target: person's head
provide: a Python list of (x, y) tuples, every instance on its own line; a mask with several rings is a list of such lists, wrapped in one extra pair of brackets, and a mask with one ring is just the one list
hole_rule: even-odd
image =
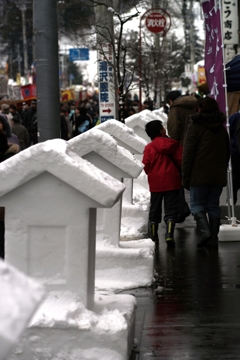
[(132, 107), (130, 107), (128, 111), (128, 115), (130, 116), (136, 113), (135, 109)]
[(1, 131), (7, 136), (5, 137), (10, 137), (11, 135), (11, 129), (7, 119), (5, 118), (6, 117), (0, 114), (0, 131)]
[(151, 139), (152, 140), (156, 137), (161, 135), (165, 135), (166, 133), (166, 131), (164, 127), (163, 126), (162, 122), (159, 120), (153, 120), (149, 122), (145, 125), (145, 130), (147, 134)]
[(81, 106), (78, 107), (80, 114), (81, 115), (86, 115), (87, 113), (87, 109), (85, 107)]
[(12, 113), (16, 113), (17, 109), (17, 108), (14, 104), (10, 104), (9, 108), (9, 112)]
[(29, 104), (25, 102), (23, 102), (22, 105), (22, 110), (28, 110), (29, 108)]
[(219, 108), (217, 101), (214, 98), (210, 97), (207, 96), (207, 97), (199, 99), (197, 107), (199, 113), (215, 113), (220, 111)]
[(2, 104), (1, 107), (1, 112), (5, 114), (9, 114), (9, 108), (10, 108), (8, 104)]
[(36, 100), (32, 100), (31, 103), (31, 107), (35, 109), (36, 109), (37, 105), (37, 104)]
[(166, 96), (166, 103), (170, 105), (171, 105), (173, 101), (177, 99), (177, 98), (181, 96), (181, 95), (180, 91), (176, 90), (172, 91), (170, 91)]

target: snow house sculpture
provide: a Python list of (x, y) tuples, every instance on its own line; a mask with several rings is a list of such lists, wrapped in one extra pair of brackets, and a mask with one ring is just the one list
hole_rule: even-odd
[(48, 291), (70, 291), (78, 295), (85, 306), (90, 309), (93, 305), (95, 277), (95, 246), (96, 208), (111, 207), (119, 200), (125, 188), (123, 184), (69, 150), (67, 142), (59, 139), (55, 139), (34, 145), (9, 159), (0, 165), (1, 176), (0, 183), (0, 206), (5, 206), (5, 260), (28, 275), (39, 280), (44, 283)]
[[(92, 163), (100, 169), (104, 171), (118, 180), (121, 181), (125, 178), (137, 178), (142, 171), (143, 166), (141, 162), (135, 159), (133, 155), (127, 150), (117, 145), (117, 143), (111, 136), (97, 128), (93, 128), (87, 132), (80, 135), (68, 141), (71, 150), (80, 156)], [(97, 212), (98, 221), (97, 222), (98, 227), (97, 236), (97, 240), (99, 234), (108, 235), (114, 245), (118, 246), (120, 238), (121, 216), (121, 210), (122, 202), (121, 199), (110, 209), (104, 209)]]
[[(144, 149), (147, 144), (145, 140), (137, 135), (134, 130), (124, 124), (123, 124), (116, 120), (110, 120), (99, 125), (97, 129), (105, 132), (112, 136), (116, 140), (118, 145), (123, 147), (128, 150), (133, 154), (143, 154)], [(123, 195), (123, 202), (132, 204), (133, 190), (133, 178), (125, 178), (124, 181), (126, 188)]]
[(149, 122), (153, 120), (161, 120), (158, 116), (154, 114), (149, 110), (145, 109), (139, 113), (131, 115), (131, 116), (125, 119), (125, 123), (128, 127), (132, 128), (137, 135), (143, 139), (148, 143), (150, 142), (150, 138), (148, 136), (145, 131), (145, 125)]

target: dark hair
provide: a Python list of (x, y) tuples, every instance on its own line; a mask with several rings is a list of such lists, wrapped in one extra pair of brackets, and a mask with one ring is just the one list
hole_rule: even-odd
[(87, 113), (87, 109), (86, 108), (82, 106), (79, 106), (77, 107), (80, 112), (80, 115), (86, 115)]
[(5, 135), (1, 130), (0, 132), (0, 153), (5, 153), (8, 149), (8, 144), (7, 139)]
[(217, 101), (213, 98), (208, 96), (206, 97), (202, 99), (202, 98), (198, 100), (198, 104), (197, 106), (201, 113), (215, 113), (220, 111), (219, 108)]
[(181, 96), (181, 95), (180, 91), (176, 90), (172, 91), (170, 91), (166, 96), (166, 103), (167, 101), (168, 105), (170, 100), (173, 101), (177, 99), (177, 98)]
[(14, 104), (10, 104), (10, 106), (9, 107), (15, 111), (17, 110), (17, 108)]
[(155, 137), (160, 136), (160, 130), (164, 129), (163, 128), (163, 123), (159, 120), (153, 120), (149, 122), (145, 125), (145, 130), (148, 136), (153, 140)]
[(3, 131), (8, 139), (8, 137), (11, 137), (11, 129), (7, 119), (5, 118), (6, 117), (0, 114), (0, 122), (2, 123), (3, 127)]

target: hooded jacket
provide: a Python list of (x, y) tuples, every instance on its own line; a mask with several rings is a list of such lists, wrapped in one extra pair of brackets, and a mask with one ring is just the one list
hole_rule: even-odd
[(189, 186), (210, 185), (216, 185), (225, 186), (227, 182), (227, 169), (230, 156), (230, 146), (229, 137), (223, 124), (225, 121), (225, 115), (220, 112), (215, 113), (202, 113), (192, 116), (189, 125), (188, 125), (184, 142), (182, 166), (183, 184), (186, 189), (189, 189)]
[(170, 110), (168, 115), (167, 126), (168, 133), (169, 137), (178, 141), (183, 145), (185, 133), (186, 128), (190, 120), (190, 115), (196, 114), (197, 100), (194, 96), (182, 96), (174, 100), (170, 107)]
[(142, 161), (144, 165), (144, 171), (148, 176), (148, 180), (150, 192), (162, 192), (180, 189), (181, 185), (181, 181), (180, 170), (182, 154), (182, 146), (176, 141), (165, 136), (160, 135), (153, 139), (152, 142), (147, 145), (144, 150), (143, 160)]

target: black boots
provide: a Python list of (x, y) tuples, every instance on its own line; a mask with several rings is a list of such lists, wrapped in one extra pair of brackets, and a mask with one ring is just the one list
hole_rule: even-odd
[(211, 235), (211, 240), (207, 242), (207, 247), (213, 249), (217, 249), (218, 247), (218, 236), (220, 225), (220, 218), (209, 218), (209, 227)]
[(160, 224), (153, 222), (149, 222), (149, 236), (152, 240), (157, 245), (159, 244), (158, 231), (158, 225)]
[(197, 223), (197, 227), (198, 229), (201, 233), (201, 238), (197, 245), (197, 247), (202, 247), (206, 246), (211, 239), (211, 234), (210, 230), (209, 225), (206, 214), (204, 211), (202, 211), (200, 212), (195, 214), (194, 217)]
[(165, 240), (167, 244), (168, 247), (174, 247), (175, 245), (174, 236), (175, 222), (172, 221), (174, 220), (169, 219), (168, 221), (167, 219), (166, 225), (166, 229)]
[[(172, 221), (174, 220), (169, 219), (166, 223), (166, 229), (165, 240), (167, 244), (168, 247), (175, 247), (174, 234), (175, 223)], [(149, 236), (156, 245), (159, 245), (158, 230), (158, 225), (160, 224), (153, 222), (149, 222)]]

